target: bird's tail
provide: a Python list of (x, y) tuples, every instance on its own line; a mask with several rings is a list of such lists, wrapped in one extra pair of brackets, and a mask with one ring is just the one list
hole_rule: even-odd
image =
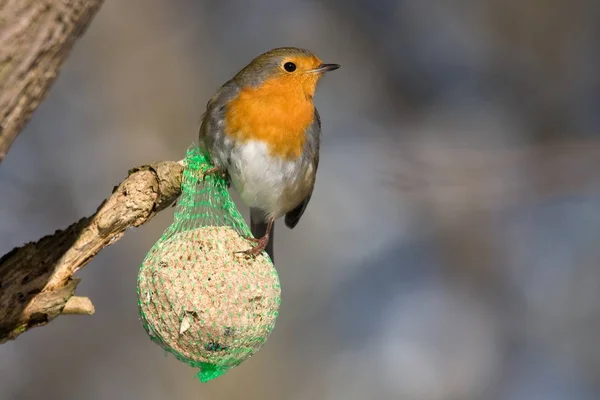
[[(255, 238), (260, 238), (264, 236), (267, 231), (267, 224), (266, 219), (263, 212), (259, 210), (251, 209), (250, 212), (251, 232)], [(274, 246), (274, 224), (271, 229), (269, 241), (265, 249), (271, 260), (274, 264), (274, 252), (273, 254)]]

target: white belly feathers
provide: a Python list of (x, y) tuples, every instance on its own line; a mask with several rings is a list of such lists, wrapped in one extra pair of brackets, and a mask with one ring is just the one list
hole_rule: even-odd
[(231, 164), (229, 170), (229, 174), (233, 185), (246, 205), (262, 209), (269, 216), (278, 218), (296, 207), (310, 192), (314, 179), (314, 169), (310, 162), (302, 157), (293, 161), (288, 161), (270, 155), (264, 142), (256, 141), (250, 141), (243, 144), (239, 144), (233, 147), (230, 159)]

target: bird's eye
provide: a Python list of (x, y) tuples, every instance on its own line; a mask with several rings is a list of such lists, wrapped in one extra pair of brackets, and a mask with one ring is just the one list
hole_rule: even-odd
[(296, 65), (292, 62), (286, 62), (283, 67), (288, 72), (292, 72), (296, 70)]

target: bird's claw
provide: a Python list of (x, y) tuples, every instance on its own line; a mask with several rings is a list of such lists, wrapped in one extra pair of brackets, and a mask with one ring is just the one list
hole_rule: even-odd
[(256, 238), (255, 237), (249, 236), (248, 236), (242, 236), (245, 240), (255, 243), (257, 243), (261, 240)]
[(222, 178), (228, 181), (229, 177), (227, 171), (222, 170), (218, 167), (212, 167), (202, 173), (201, 179), (203, 180), (209, 175), (218, 175)]
[(244, 238), (257, 244), (248, 250), (238, 251), (234, 252), (237, 254), (243, 254), (255, 257), (261, 254), (265, 249), (268, 243), (269, 239), (268, 235), (259, 238), (247, 237)]
[(226, 183), (228, 189), (231, 185), (231, 181), (230, 181), (228, 172), (217, 167), (212, 167), (202, 173), (200, 180), (198, 183), (205, 180), (206, 176), (213, 174), (215, 175), (219, 175)]

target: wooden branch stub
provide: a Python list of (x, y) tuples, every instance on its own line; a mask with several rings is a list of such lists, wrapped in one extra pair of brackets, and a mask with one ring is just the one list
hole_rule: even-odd
[(93, 315), (95, 312), (95, 308), (92, 303), (90, 299), (86, 297), (74, 296), (68, 300), (63, 309), (61, 313), (63, 315), (71, 314), (78, 315)]
[[(99, 251), (120, 239), (128, 228), (139, 226), (147, 222), (158, 212), (172, 204), (181, 193), (181, 176), (184, 168), (176, 162), (160, 162), (147, 166), (143, 166), (130, 171), (129, 176), (115, 189), (110, 197), (101, 204), (96, 213), (73, 224), (64, 230), (60, 230), (39, 240), (14, 249), (0, 258), (0, 343), (13, 339), (30, 328), (46, 324), (64, 311), (76, 288), (78, 280), (72, 276), (87, 264)], [(94, 310), (91, 301), (86, 310)], [(74, 303), (66, 311), (73, 313)]]
[(21, 0), (17, 1), (0, 1), (0, 164), (17, 136), (29, 120), (33, 112), (44, 98), (57, 77), (59, 69), (68, 56), (76, 40), (82, 36), (102, 4), (104, 0)]

